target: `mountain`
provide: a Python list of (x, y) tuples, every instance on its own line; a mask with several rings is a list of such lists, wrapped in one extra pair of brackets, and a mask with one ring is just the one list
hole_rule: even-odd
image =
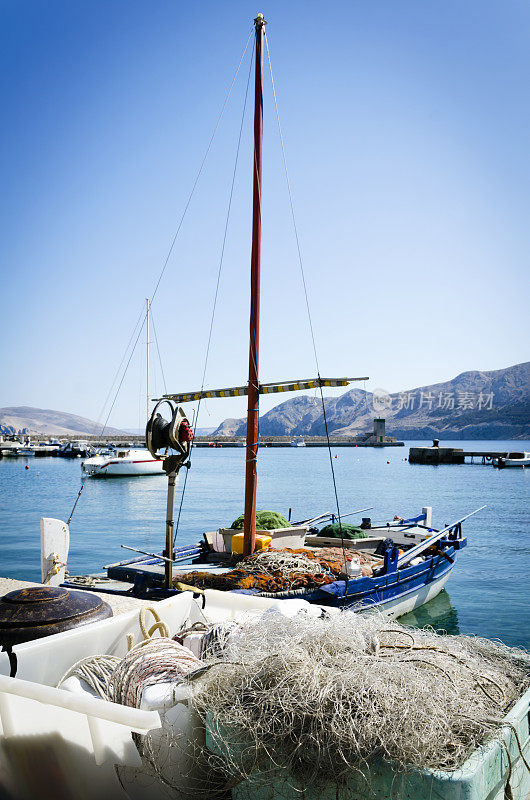
[[(97, 435), (101, 433), (102, 424), (70, 413), (22, 406), (23, 407), (10, 407), (0, 408), (0, 433), (15, 433), (20, 431), (50, 435)], [(105, 435), (123, 435), (124, 431), (113, 428), (105, 428)]]
[[(326, 415), (329, 431), (335, 436), (354, 436), (372, 429), (374, 417), (386, 417), (388, 434), (399, 438), (420, 439), (435, 437), (443, 439), (519, 439), (530, 438), (530, 361), (500, 370), (465, 372), (449, 381), (390, 394), (380, 389), (369, 392), (353, 389), (339, 396), (326, 399)], [(320, 397), (298, 396), (275, 407), (260, 418), (260, 435), (265, 436), (316, 436), (325, 434), (324, 422)], [(213, 436), (241, 436), (245, 434), (245, 420), (227, 419), (217, 428)]]

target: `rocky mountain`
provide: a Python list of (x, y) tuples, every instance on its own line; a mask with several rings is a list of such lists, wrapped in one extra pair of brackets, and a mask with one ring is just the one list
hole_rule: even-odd
[[(414, 440), (435, 437), (443, 439), (518, 439), (530, 438), (530, 361), (500, 370), (465, 372), (449, 381), (390, 394), (382, 389), (366, 392), (360, 389), (353, 389), (337, 397), (326, 398), (326, 414), (329, 430), (336, 436), (353, 436), (373, 429), (373, 417), (386, 417), (387, 434)], [(278, 405), (260, 418), (260, 432), (262, 436), (324, 435), (325, 431), (320, 397), (304, 396), (295, 397)], [(240, 436), (245, 434), (245, 420), (228, 419), (217, 428), (213, 436)]]
[[(99, 435), (103, 424), (69, 413), (23, 406), (21, 407), (10, 407), (0, 408), (0, 433), (16, 433), (20, 431), (31, 433), (60, 436), (71, 435)], [(105, 428), (105, 435), (121, 435), (125, 432), (115, 428)]]

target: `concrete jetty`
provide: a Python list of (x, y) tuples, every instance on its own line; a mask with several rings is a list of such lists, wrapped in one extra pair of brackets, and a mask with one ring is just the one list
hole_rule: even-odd
[[(439, 447), (439, 439), (434, 439), (432, 447), (413, 447), (409, 448), (409, 463), (414, 464), (436, 465), (443, 464), (454, 464), (475, 463), (475, 459), (478, 459), (478, 463), (489, 465), (495, 464), (498, 458), (502, 458), (507, 456), (507, 451), (485, 451), (481, 450), (465, 451), (461, 448), (445, 447)], [(466, 462), (466, 459), (470, 459), (470, 461)]]

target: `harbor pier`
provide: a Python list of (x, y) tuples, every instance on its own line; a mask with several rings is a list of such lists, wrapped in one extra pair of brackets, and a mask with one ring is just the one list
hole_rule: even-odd
[(461, 448), (445, 447), (439, 447), (439, 439), (434, 439), (432, 447), (413, 447), (409, 448), (409, 463), (429, 465), (450, 464), (479, 463), (485, 465), (495, 465), (499, 458), (504, 458), (508, 455), (506, 451), (493, 451), (475, 450), (465, 451)]

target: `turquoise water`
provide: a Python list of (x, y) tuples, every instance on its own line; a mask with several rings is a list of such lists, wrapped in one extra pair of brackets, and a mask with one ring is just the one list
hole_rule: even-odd
[[(483, 465), (410, 465), (405, 459), (409, 446), (422, 443), (408, 442), (407, 447), (379, 449), (337, 448), (333, 459), (342, 513), (372, 505), (375, 509), (365, 514), (377, 522), (395, 516), (416, 516), (424, 505), (433, 505), (433, 523), (438, 527), (454, 521), (485, 503), (487, 508), (463, 524), (470, 544), (459, 555), (445, 593), (416, 613), (409, 621), (455, 632), (470, 633), (501, 639), (508, 644), (530, 647), (530, 550), (528, 501), (530, 485), (530, 469), (499, 470)], [(165, 476), (98, 480), (88, 479), (71, 522), (70, 574), (100, 571), (103, 565), (135, 555), (120, 548), (121, 543), (147, 550), (160, 550), (163, 544), (166, 494)], [(68, 519), (81, 483), (81, 468), (79, 459), (0, 459), (0, 575), (40, 581), (40, 516)], [(293, 520), (335, 510), (328, 455), (326, 448), (262, 448), (259, 461), (258, 507), (278, 510), (286, 515), (291, 507)], [(228, 525), (242, 512), (245, 449), (194, 449), (178, 536), (179, 544), (197, 541), (204, 531)], [(530, 450), (530, 442), (458, 442), (445, 444), (469, 449)]]

